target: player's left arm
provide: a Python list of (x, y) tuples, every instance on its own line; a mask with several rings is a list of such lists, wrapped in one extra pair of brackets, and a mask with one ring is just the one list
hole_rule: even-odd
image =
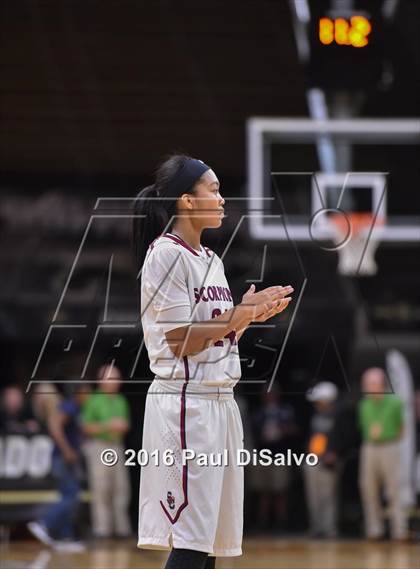
[(245, 331), (246, 331), (247, 328), (247, 327), (240, 330), (236, 330), (236, 337), (237, 341), (239, 341)]

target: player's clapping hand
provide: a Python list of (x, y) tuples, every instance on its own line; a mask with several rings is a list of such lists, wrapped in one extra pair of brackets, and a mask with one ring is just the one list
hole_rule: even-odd
[(258, 292), (255, 292), (255, 286), (253, 283), (242, 298), (242, 304), (253, 306), (254, 308), (252, 321), (259, 322), (263, 322), (275, 316), (285, 310), (292, 299), (289, 295), (294, 291), (293, 287), (289, 285), (284, 287), (280, 286), (275, 286), (269, 287)]

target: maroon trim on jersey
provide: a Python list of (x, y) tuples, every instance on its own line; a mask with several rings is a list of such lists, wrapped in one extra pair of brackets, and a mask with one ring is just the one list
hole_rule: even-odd
[(207, 247), (204, 247), (204, 249), (208, 256), (211, 257), (212, 255), (209, 251), (211, 250)]
[(182, 246), (188, 250), (193, 254), (196, 256), (199, 256), (199, 253), (192, 248), (183, 240), (179, 237), (175, 235), (169, 234), (171, 233), (167, 233), (162, 236), (169, 238), (176, 243)]
[[(181, 449), (183, 450), (187, 448), (186, 443), (186, 431), (185, 427), (186, 417), (186, 390), (189, 380), (189, 369), (187, 356), (183, 357), (185, 376), (185, 381), (182, 389), (181, 398), (180, 423), (180, 427)], [(159, 502), (164, 512), (172, 524), (176, 523), (181, 513), (188, 505), (188, 464), (186, 463), (182, 468), (182, 483), (184, 499), (183, 502), (179, 507), (174, 517), (169, 513), (162, 501)]]

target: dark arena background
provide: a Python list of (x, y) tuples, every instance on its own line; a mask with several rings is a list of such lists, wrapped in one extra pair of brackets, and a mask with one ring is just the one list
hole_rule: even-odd
[[(0, 528), (2, 569), (65, 569), (75, 567), (101, 569), (163, 568), (168, 553), (136, 549), (140, 467), (136, 456), (126, 464), (129, 532), (96, 536), (91, 514), (95, 507), (87, 462), (78, 464), (82, 490), (73, 522), (80, 549), (38, 542), (27, 527), (60, 498), (53, 471), (51, 417), (57, 407), (83, 389), (99, 390), (99, 368), (106, 363), (121, 372), (121, 393), (129, 408), (130, 427), (123, 441), (125, 449), (141, 450), (145, 395), (152, 378), (143, 339), (131, 237), (134, 198), (141, 188), (151, 183), (156, 166), (168, 154), (179, 151), (204, 160), (219, 177), (226, 215), (220, 231), (205, 230), (202, 241), (222, 257), (235, 305), (253, 282), (258, 290), (276, 284), (294, 286), (293, 301), (284, 313), (261, 325), (251, 326), (239, 343), (243, 377), (235, 390), (244, 425), (245, 448), (297, 455), (313, 450), (314, 420), (324, 413), (315, 394), (321, 382), (335, 393), (328, 410), (333, 422), (323, 476), (315, 480), (302, 463), (279, 466), (246, 465), (243, 557), (217, 558), (218, 569), (415, 569), (420, 567), (420, 7), (418, 0), (234, 0), (222, 2), (112, 0), (2, 0), (0, 27), (0, 233)], [(366, 444), (361, 427), (362, 373), (378, 366), (385, 371), (385, 391), (402, 400), (403, 427), (399, 439), (401, 461), (392, 468), (399, 475), (398, 492), (406, 533), (394, 535), (388, 487), (379, 496), (384, 536), (366, 535), (365, 515), (371, 487), (361, 496), (361, 451)], [(334, 507), (335, 523), (324, 531), (315, 522)], [(111, 489), (103, 501), (116, 501)]]

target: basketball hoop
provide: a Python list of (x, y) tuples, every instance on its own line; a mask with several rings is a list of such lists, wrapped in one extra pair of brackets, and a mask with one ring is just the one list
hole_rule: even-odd
[(384, 225), (385, 221), (384, 217), (376, 217), (370, 212), (342, 212), (329, 215), (334, 234), (334, 240), (339, 257), (339, 261), (337, 269), (340, 274), (347, 276), (370, 276), (376, 274), (377, 270), (377, 266), (374, 257), (380, 241), (380, 233), (379, 228)]

